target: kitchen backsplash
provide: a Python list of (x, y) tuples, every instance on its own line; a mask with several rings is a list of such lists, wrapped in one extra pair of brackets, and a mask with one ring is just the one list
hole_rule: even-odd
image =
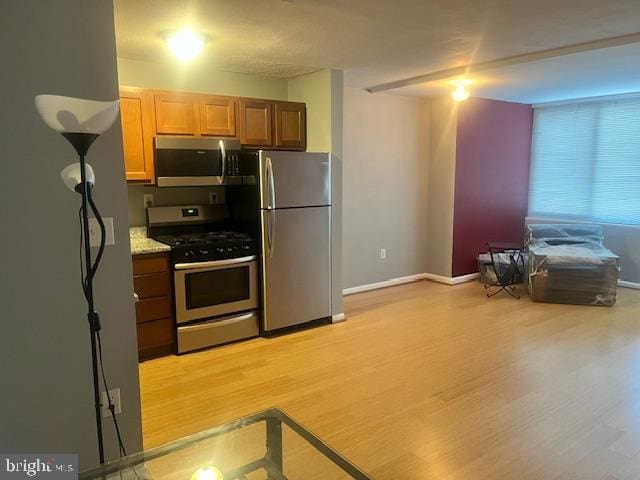
[(224, 187), (176, 187), (158, 188), (153, 186), (137, 185), (128, 184), (128, 191), (129, 227), (142, 226), (146, 226), (147, 222), (144, 198), (144, 194), (152, 194), (154, 198), (154, 206), (160, 206), (206, 204), (210, 204), (210, 193), (214, 193), (218, 204), (225, 202), (224, 193)]

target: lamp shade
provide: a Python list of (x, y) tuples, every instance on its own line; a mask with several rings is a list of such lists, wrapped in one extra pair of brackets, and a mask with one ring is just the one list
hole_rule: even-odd
[[(64, 183), (71, 191), (77, 192), (79, 191), (75, 188), (81, 185), (81, 174), (80, 163), (76, 162), (65, 167), (61, 172), (61, 178)], [(95, 176), (92, 166), (85, 162), (85, 168), (86, 182), (88, 183), (93, 187), (95, 184)]]
[(119, 110), (119, 100), (103, 102), (70, 97), (44, 94), (35, 96), (36, 109), (45, 123), (52, 129), (61, 133), (79, 133), (100, 134), (109, 129), (116, 120)]

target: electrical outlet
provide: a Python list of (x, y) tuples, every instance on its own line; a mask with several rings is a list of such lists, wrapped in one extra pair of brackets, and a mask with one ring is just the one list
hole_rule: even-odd
[[(95, 247), (99, 247), (101, 242), (101, 233), (99, 225), (95, 218), (89, 218), (90, 246)], [(106, 239), (105, 244), (106, 246), (115, 244), (114, 232), (113, 219), (112, 217), (107, 217), (102, 219), (105, 225), (105, 234)]]
[(218, 202), (218, 197), (216, 192), (209, 192), (209, 203), (213, 205), (216, 205)]
[[(111, 402), (114, 406), (114, 414), (121, 414), (121, 407), (120, 388), (109, 390), (109, 397), (111, 398)], [(106, 391), (101, 391), (101, 409), (102, 417), (108, 417), (112, 415), (109, 409), (109, 404)]]
[(386, 259), (387, 251), (386, 253), (386, 248), (381, 248), (380, 251), (380, 259)]
[(143, 197), (144, 208), (153, 207), (154, 205), (154, 198), (153, 194), (144, 194)]

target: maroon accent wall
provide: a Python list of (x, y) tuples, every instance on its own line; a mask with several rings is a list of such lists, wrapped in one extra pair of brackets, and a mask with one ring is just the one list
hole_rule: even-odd
[(523, 242), (525, 217), (527, 211), (530, 155), (533, 111), (531, 105), (477, 98), (471, 98), (458, 106), (454, 208), (452, 276), (458, 276), (477, 272), (477, 254), (485, 250), (486, 241)]

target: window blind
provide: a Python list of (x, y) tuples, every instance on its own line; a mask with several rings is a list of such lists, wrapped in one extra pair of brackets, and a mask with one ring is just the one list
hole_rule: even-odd
[(623, 99), (537, 107), (534, 112), (529, 203), (529, 216), (635, 225), (640, 225), (640, 98)]

